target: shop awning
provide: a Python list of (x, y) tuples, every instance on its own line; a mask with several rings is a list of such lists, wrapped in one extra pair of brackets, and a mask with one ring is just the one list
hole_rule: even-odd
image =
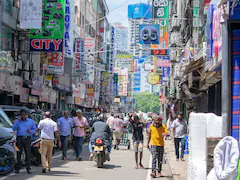
[(201, 68), (204, 67), (204, 61), (202, 56), (199, 60), (195, 61), (191, 61), (187, 67), (186, 68), (186, 69), (184, 73), (187, 74), (188, 74)]
[(221, 73), (219, 72), (209, 72), (205, 74), (204, 79), (203, 77), (200, 81), (200, 88), (201, 90), (205, 90), (212, 86), (221, 80)]

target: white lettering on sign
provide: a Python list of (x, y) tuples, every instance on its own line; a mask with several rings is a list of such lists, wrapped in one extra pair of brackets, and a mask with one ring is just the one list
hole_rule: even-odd
[(69, 50), (70, 36), (70, 26), (71, 22), (70, 19), (71, 21), (70, 16), (71, 12), (70, 11), (70, 4), (69, 0), (66, 0), (65, 3), (65, 21), (64, 25), (65, 29), (65, 36), (64, 34), (65, 42), (65, 52), (69, 55), (73, 54), (72, 53), (70, 48)]

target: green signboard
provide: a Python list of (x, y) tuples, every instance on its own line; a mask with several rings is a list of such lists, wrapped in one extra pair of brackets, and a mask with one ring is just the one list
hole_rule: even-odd
[(42, 27), (42, 29), (31, 29), (30, 34), (30, 39), (63, 39), (64, 37), (64, 29), (65, 5), (65, 1), (67, 0), (43, 0)]
[(161, 25), (166, 26), (168, 26), (169, 22), (169, 0), (154, 0), (152, 1), (153, 15), (153, 19), (162, 19), (164, 20), (164, 24)]

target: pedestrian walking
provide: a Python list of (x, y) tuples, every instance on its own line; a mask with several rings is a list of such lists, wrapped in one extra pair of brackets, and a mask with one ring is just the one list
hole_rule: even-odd
[(27, 113), (25, 109), (21, 109), (23, 110), (20, 110), (20, 115), (17, 120), (15, 120), (13, 127), (12, 126), (13, 131), (17, 131), (17, 136), (16, 140), (17, 140), (16, 144), (19, 149), (19, 150), (17, 153), (17, 162), (15, 168), (15, 173), (19, 173), (21, 165), (21, 157), (23, 150), (24, 149), (26, 157), (26, 165), (27, 173), (31, 174), (31, 136), (36, 132), (36, 128), (35, 123), (31, 118), (28, 118)]
[[(162, 166), (164, 151), (164, 137), (168, 135), (168, 131), (166, 126), (163, 124), (162, 123), (162, 117), (158, 116), (156, 116), (152, 119), (154, 120), (153, 124), (150, 125), (150, 128), (148, 141), (147, 145), (149, 149), (150, 147), (149, 145), (151, 141), (151, 149), (153, 158), (152, 159), (152, 171), (151, 175), (154, 179), (156, 176), (160, 177), (162, 176), (161, 172), (162, 170)], [(157, 166), (158, 163), (158, 168)], [(157, 170), (157, 174), (156, 172)]]
[(62, 158), (63, 160), (67, 160), (67, 150), (69, 142), (70, 141), (72, 141), (72, 130), (74, 126), (74, 124), (73, 119), (69, 117), (69, 112), (67, 111), (65, 111), (63, 117), (59, 118), (57, 124), (58, 124), (58, 128), (60, 132), (60, 137), (62, 148)]
[(179, 153), (180, 143), (181, 145), (181, 156), (180, 156), (182, 161), (184, 161), (184, 157), (185, 143), (185, 136), (187, 133), (187, 124), (184, 120), (183, 117), (183, 113), (181, 112), (178, 113), (178, 118), (175, 120), (173, 122), (171, 126), (171, 133), (174, 138), (175, 152), (176, 156), (176, 160), (179, 161)]
[(82, 159), (82, 155), (81, 157), (82, 151), (82, 149), (84, 137), (86, 135), (85, 131), (89, 126), (88, 122), (86, 118), (82, 116), (82, 112), (80, 109), (76, 111), (77, 115), (78, 116), (74, 117), (74, 126), (75, 130), (74, 131), (75, 147), (76, 159), (77, 161), (81, 161)]
[(129, 123), (124, 121), (121, 119), (120, 119), (119, 115), (116, 115), (113, 121), (113, 133), (114, 149), (115, 149), (119, 150), (119, 147), (121, 139), (123, 132), (123, 126), (127, 124), (129, 124)]
[[(51, 171), (52, 158), (52, 154), (54, 146), (54, 134), (55, 132), (57, 139), (59, 148), (60, 147), (61, 147), (60, 135), (58, 129), (57, 123), (55, 122), (51, 119), (51, 113), (49, 112), (45, 112), (45, 119), (41, 120), (38, 127), (41, 131), (41, 148), (42, 152), (41, 153), (42, 169), (42, 173), (46, 173), (47, 169), (49, 171)], [(48, 168), (47, 166), (48, 163)]]
[(108, 117), (107, 122), (107, 123), (109, 126), (111, 130), (112, 131), (113, 131), (113, 127), (114, 115), (112, 112), (110, 117)]
[[(145, 124), (143, 121), (141, 121), (137, 115), (134, 115), (133, 120), (131, 120), (131, 123), (133, 131), (133, 140), (135, 155), (136, 167), (134, 168), (138, 169), (140, 167), (142, 169), (144, 168), (142, 164), (143, 152), (143, 139), (144, 139), (143, 135), (143, 131)], [(139, 154), (139, 158), (140, 160), (138, 165), (138, 152)]]

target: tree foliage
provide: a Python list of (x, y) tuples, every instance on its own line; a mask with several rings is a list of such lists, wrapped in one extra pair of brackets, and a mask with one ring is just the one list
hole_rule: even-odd
[(157, 96), (151, 93), (143, 92), (145, 93), (141, 93), (134, 96), (135, 100), (136, 108), (137, 111), (148, 112), (150, 112), (159, 113), (160, 109), (160, 101), (159, 96)]

